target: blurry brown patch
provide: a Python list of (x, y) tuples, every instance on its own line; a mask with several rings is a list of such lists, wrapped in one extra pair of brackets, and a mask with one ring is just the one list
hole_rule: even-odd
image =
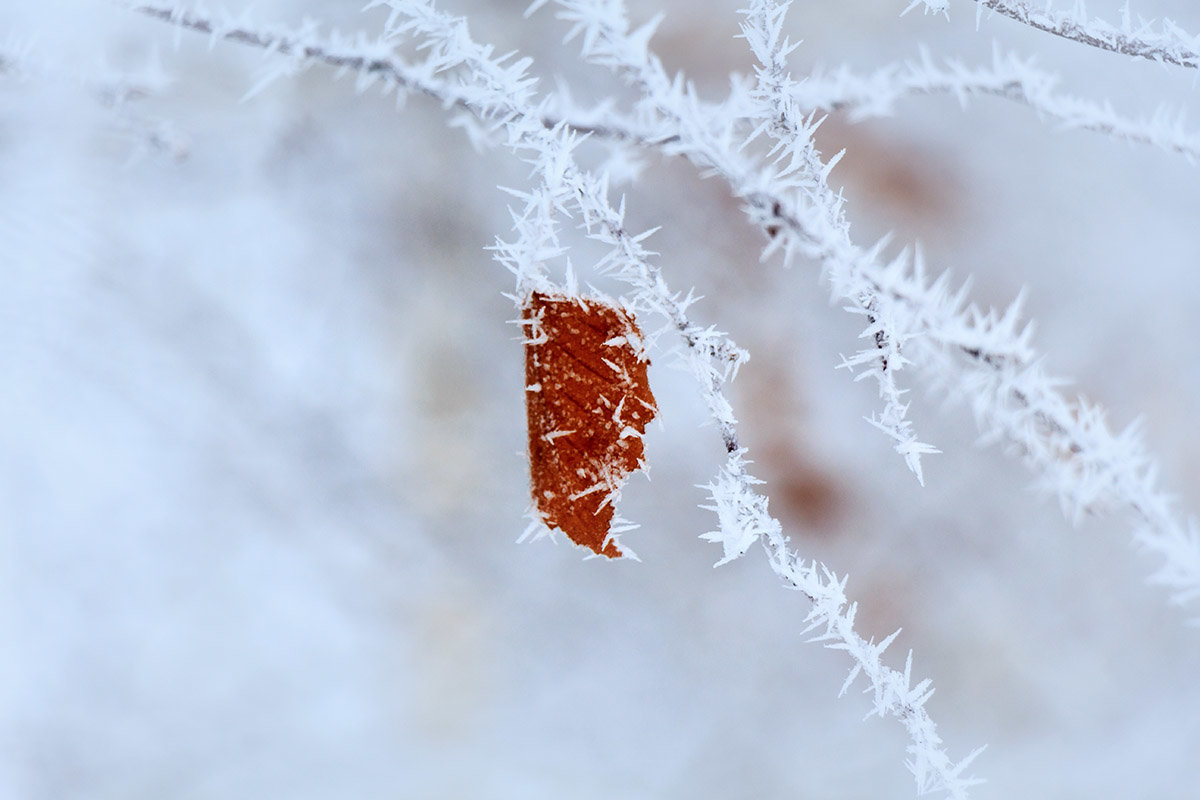
[(814, 423), (805, 407), (804, 396), (805, 384), (778, 346), (772, 348), (763, 344), (755, 350), (763, 356), (755, 361), (756, 368), (743, 373), (742, 389), (748, 393), (744, 401), (758, 412), (754, 420), (747, 420), (745, 427), (750, 433), (749, 440), (763, 442), (750, 447), (770, 488), (771, 508), (802, 536), (826, 536), (837, 530), (842, 516), (850, 505), (849, 489), (815, 450), (806, 445), (807, 433)]
[(773, 501), (783, 506), (783, 516), (796, 519), (803, 523), (805, 530), (820, 534), (831, 530), (841, 509), (843, 500), (839, 486), (832, 476), (820, 469), (812, 458), (803, 453), (798, 445), (792, 448), (778, 447), (767, 447), (761, 459), (768, 467), (773, 478), (771, 482), (776, 487), (772, 493)]
[(523, 319), (528, 328), (525, 349), (527, 419), (532, 493), (536, 507), (547, 527), (561, 529), (573, 542), (613, 559), (622, 555), (609, 536), (614, 513), (613, 501), (630, 473), (642, 467), (644, 429), (658, 411), (647, 381), (648, 361), (643, 358), (640, 331), (631, 315), (599, 299), (534, 293), (523, 307)]
[(840, 182), (850, 185), (855, 206), (871, 206), (894, 227), (897, 223), (924, 237), (935, 237), (962, 214), (963, 189), (944, 155), (918, 143), (876, 133), (868, 123), (856, 125), (847, 124), (837, 117), (831, 117), (820, 127), (816, 138), (821, 151), (828, 155), (845, 148), (848, 152), (835, 169), (830, 183), (835, 189)]

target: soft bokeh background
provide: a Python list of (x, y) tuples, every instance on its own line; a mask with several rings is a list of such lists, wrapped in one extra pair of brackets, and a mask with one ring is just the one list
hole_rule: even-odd
[[(0, 4), (0, 38), (25, 51), (21, 73), (0, 76), (0, 794), (5, 798), (852, 798), (913, 796), (899, 724), (864, 717), (870, 702), (855, 692), (837, 700), (847, 660), (798, 636), (806, 604), (779, 586), (758, 552), (714, 572), (718, 551), (696, 539), (716, 521), (698, 506), (723, 454), (690, 380), (667, 350), (655, 354), (651, 377), (663, 414), (647, 440), (652, 482), (637, 476), (626, 490), (622, 513), (643, 525), (626, 539), (644, 563), (589, 562), (566, 542), (515, 546), (527, 502), (521, 356), (506, 273), (483, 250), (510, 225), (500, 185), (524, 186), (526, 168), (504, 152), (477, 154), (434, 104), (415, 98), (403, 109), (319, 68), (241, 101), (264, 68), (261, 53), (183, 33), (105, 3), (17, 1)], [(669, 280), (707, 296), (694, 311), (752, 351), (732, 398), (772, 505), (801, 551), (849, 575), (863, 633), (880, 637), (903, 625), (891, 662), (915, 650), (915, 671), (938, 687), (929, 707), (953, 757), (986, 743), (975, 798), (1195, 797), (1200, 773), (1200, 635), (1146, 578), (1156, 563), (1133, 552), (1122, 520), (1090, 520), (1073, 529), (1017, 462), (979, 445), (971, 418), (909, 377), (918, 431), (945, 452), (927, 459), (924, 489), (864, 418), (876, 405), (872, 387), (833, 367), (857, 346), (858, 320), (831, 305), (812, 264), (758, 263), (759, 239), (719, 181), (699, 181), (688, 164), (653, 159), (644, 183), (626, 188), (633, 227), (665, 226), (654, 240)], [(929, 97), (904, 102), (897, 117), (852, 126), (835, 115), (820, 132), (824, 150), (849, 149), (837, 171), (862, 243), (888, 231), (922, 244), (932, 266), (972, 278), (974, 299), (1004, 305), (1024, 286), (1049, 367), (1125, 424), (1141, 413), (1166, 484), (1194, 511), (1200, 487), (1197, 425), (1200, 172), (1179, 157), (1056, 128), (1006, 101)], [(1063, 87), (1137, 113), (1198, 106), (1193, 73), (1120, 59), (990, 19), (976, 32), (973, 3), (954, 3), (952, 20), (900, 13), (903, 1), (798, 3), (790, 17), (797, 69), (845, 63), (867, 70), (918, 52), (985, 62), (995, 40), (1063, 74)], [(665, 8), (656, 50), (715, 98), (730, 71), (750, 68), (732, 0), (633, 3), (637, 20)], [(547, 83), (561, 75), (585, 98), (613, 91), (606, 73), (581, 66), (549, 9), (523, 21), (518, 3), (446, 2), (472, 15), (475, 36), (532, 54)], [(258, 2), (260, 21), (298, 22), (307, 14), (346, 30), (378, 31), (383, 12), (360, 13), (358, 0)], [(157, 63), (171, 80), (150, 96), (111, 109), (101, 96), (115, 75)], [(1200, 31), (1196, 5), (1181, 0), (1140, 7)]]

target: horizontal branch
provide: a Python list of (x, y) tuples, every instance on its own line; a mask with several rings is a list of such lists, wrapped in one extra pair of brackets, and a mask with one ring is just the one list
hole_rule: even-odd
[(1110, 105), (1054, 91), (1057, 77), (1036, 67), (1033, 63), (996, 49), (991, 66), (970, 68), (952, 60), (938, 65), (924, 49), (919, 61), (885, 67), (868, 75), (858, 75), (845, 68), (826, 74), (817, 73), (794, 85), (791, 94), (796, 104), (803, 110), (846, 111), (853, 120), (892, 115), (897, 101), (906, 96), (923, 95), (953, 95), (965, 106), (971, 96), (993, 96), (1030, 106), (1040, 117), (1059, 122), (1063, 128), (1089, 130), (1131, 143), (1144, 144), (1182, 155), (1193, 163), (1200, 158), (1200, 134), (1183, 129), (1182, 115), (1159, 109), (1149, 118), (1135, 118), (1115, 110)]
[[(1127, 2), (1123, 7), (1121, 25), (1116, 26), (1102, 19), (1089, 17), (1082, 2), (1077, 2), (1070, 11), (1056, 10), (1048, 6), (1036, 7), (1026, 0), (976, 0), (980, 16), (985, 9), (1046, 33), (1110, 52), (1190, 68), (1200, 67), (1200, 38), (1185, 31), (1169, 20), (1163, 20), (1157, 31), (1151, 23), (1140, 19), (1135, 26)], [(904, 13), (922, 5), (927, 12), (947, 13), (948, 0), (911, 0)]]

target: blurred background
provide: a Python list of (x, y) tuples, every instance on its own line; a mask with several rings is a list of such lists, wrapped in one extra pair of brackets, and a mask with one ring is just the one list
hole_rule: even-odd
[[(504, 151), (477, 153), (436, 104), (414, 97), (405, 107), (318, 67), (242, 101), (267, 64), (260, 52), (179, 32), (108, 3), (53, 0), (0, 5), (0, 363), (0, 796), (17, 800), (76, 798), (899, 798), (913, 796), (901, 725), (866, 715), (869, 697), (836, 698), (849, 661), (799, 637), (807, 603), (780, 587), (759, 552), (713, 571), (720, 549), (696, 539), (716, 522), (700, 505), (724, 451), (665, 335), (650, 372), (662, 415), (646, 437), (650, 473), (626, 487), (621, 514), (643, 525), (625, 538), (643, 563), (591, 561), (565, 541), (516, 545), (527, 504), (522, 361), (507, 273), (483, 249), (511, 231), (503, 186), (526, 187), (528, 168)], [(862, 634), (879, 638), (903, 626), (890, 658), (938, 687), (928, 707), (954, 759), (985, 743), (974, 798), (1195, 797), (1200, 726), (1200, 634), (1146, 577), (1158, 564), (1134, 551), (1122, 519), (1091, 519), (1074, 529), (1018, 462), (979, 444), (971, 416), (907, 375), (918, 434), (945, 452), (926, 459), (924, 489), (865, 417), (878, 407), (873, 386), (834, 368), (858, 347), (859, 319), (831, 304), (814, 264), (758, 263), (762, 243), (722, 184), (650, 154), (643, 182), (626, 187), (631, 228), (664, 227), (651, 241), (674, 288), (703, 294), (694, 317), (719, 326), (753, 354), (731, 391), (756, 471), (796, 548), (849, 578)], [(1106, 405), (1117, 428), (1141, 415), (1165, 484), (1194, 512), (1200, 487), (1198, 240), (1199, 172), (1181, 157), (1055, 126), (1005, 100), (926, 97), (904, 101), (895, 118), (853, 124), (834, 114), (820, 130), (823, 151), (848, 150), (831, 179), (844, 186), (859, 243), (893, 230), (899, 242), (921, 242), (931, 266), (972, 282), (975, 301), (1004, 306), (1024, 287), (1049, 371), (1075, 379), (1066, 390)], [(910, 12), (894, 0), (797, 3), (789, 18), (796, 72), (846, 63), (864, 72), (919, 53), (985, 64), (995, 42), (1062, 74), (1062, 87), (1137, 115), (1198, 106), (1193, 72), (1125, 60), (990, 18), (976, 30), (974, 3), (954, 2), (950, 20)], [(714, 100), (749, 62), (733, 0), (631, 2), (635, 21), (666, 11), (654, 48)], [(470, 14), (475, 37), (531, 55), (545, 87), (562, 77), (583, 101), (618, 91), (607, 73), (581, 64), (549, 7), (524, 20), (521, 4), (446, 0), (445, 9)], [(257, 2), (255, 20), (378, 32), (386, 12), (360, 13), (360, 0)], [(1162, 0), (1136, 9), (1200, 32), (1200, 8)], [(115, 102), (130, 77), (149, 91)]]

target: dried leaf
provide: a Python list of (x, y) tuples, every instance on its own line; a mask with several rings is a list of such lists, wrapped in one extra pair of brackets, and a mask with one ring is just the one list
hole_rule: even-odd
[(561, 529), (575, 543), (612, 558), (623, 555), (609, 535), (614, 513), (613, 503), (630, 472), (643, 467), (643, 432), (658, 411), (647, 381), (647, 362), (642, 351), (640, 331), (630, 314), (601, 299), (534, 292), (522, 308), (528, 331), (525, 348), (526, 370), (526, 400), (532, 492), (535, 505), (547, 527)]

